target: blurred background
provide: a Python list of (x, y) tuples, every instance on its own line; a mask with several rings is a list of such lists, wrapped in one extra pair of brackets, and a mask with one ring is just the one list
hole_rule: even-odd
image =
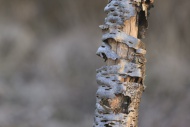
[[(100, 45), (102, 33), (98, 26), (104, 22), (105, 15), (103, 9), (108, 0), (11, 0), (0, 0), (0, 127), (91, 127), (93, 122), (93, 118), (95, 106), (95, 95), (97, 88), (95, 76), (96, 74), (96, 69), (104, 65), (103, 60), (94, 54)], [(157, 0), (149, 18), (149, 28), (146, 39), (142, 40), (146, 43), (148, 53), (147, 56), (148, 61), (146, 75), (146, 84), (147, 88), (143, 95), (140, 110), (139, 127), (188, 127), (190, 124), (190, 66), (190, 34), (190, 0), (185, 0), (181, 1), (177, 0)]]

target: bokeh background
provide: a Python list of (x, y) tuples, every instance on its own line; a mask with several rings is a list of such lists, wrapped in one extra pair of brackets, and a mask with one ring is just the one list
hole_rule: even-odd
[[(101, 43), (101, 30), (97, 27), (104, 22), (105, 15), (103, 9), (108, 0), (9, 0), (0, 0), (0, 127), (91, 127), (93, 122), (93, 117), (95, 106), (95, 95), (97, 88), (95, 77), (96, 73), (96, 69), (104, 65), (103, 60), (94, 54)], [(181, 1), (177, 0), (155, 0), (155, 8), (151, 10), (149, 28), (146, 39), (142, 40), (146, 43), (148, 53), (147, 56), (148, 61), (146, 75), (146, 84), (147, 88), (143, 95), (140, 110), (139, 127), (186, 127), (190, 126), (190, 30), (190, 0), (185, 0)]]

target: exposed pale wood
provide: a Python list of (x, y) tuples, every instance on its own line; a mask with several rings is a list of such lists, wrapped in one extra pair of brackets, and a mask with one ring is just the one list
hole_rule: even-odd
[[(117, 51), (118, 43), (116, 42), (112, 39), (108, 39), (108, 44), (113, 48), (111, 49), (117, 53)], [(111, 65), (115, 65), (116, 63), (116, 61), (111, 59), (108, 59), (106, 62), (106, 63), (108, 66)]]

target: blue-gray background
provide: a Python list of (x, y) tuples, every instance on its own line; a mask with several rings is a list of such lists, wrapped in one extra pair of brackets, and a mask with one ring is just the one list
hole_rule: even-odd
[[(105, 15), (103, 9), (108, 0), (9, 0), (0, 0), (0, 127), (91, 127), (93, 122), (93, 114), (95, 107), (95, 93), (97, 89), (97, 85), (95, 79), (95, 70), (103, 65), (103, 60), (94, 54), (101, 43), (101, 30), (97, 27), (104, 22)], [(151, 10), (149, 29), (147, 34), (147, 38), (143, 40), (146, 44), (148, 53), (147, 56), (148, 61), (147, 65), (146, 82), (147, 88), (143, 96), (140, 111), (139, 127), (188, 127), (190, 124), (190, 44), (190, 0), (185, 0), (181, 1), (177, 0), (155, 0), (155, 8)]]

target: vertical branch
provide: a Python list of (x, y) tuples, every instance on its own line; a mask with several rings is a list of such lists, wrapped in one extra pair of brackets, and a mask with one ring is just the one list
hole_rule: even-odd
[(97, 82), (99, 86), (97, 93), (97, 98), (95, 114), (95, 120), (94, 127), (138, 127), (138, 110), (141, 97), (144, 87), (143, 83), (145, 75), (145, 65), (146, 61), (145, 56), (146, 52), (144, 43), (139, 39), (144, 37), (148, 24), (147, 19), (148, 11), (152, 6), (153, 1), (149, 0), (109, 0), (108, 4), (104, 10), (107, 14), (107, 17), (105, 19), (105, 24), (100, 26), (103, 32), (102, 41), (103, 41), (102, 46), (100, 46), (96, 54), (105, 59), (107, 65), (97, 70)]

